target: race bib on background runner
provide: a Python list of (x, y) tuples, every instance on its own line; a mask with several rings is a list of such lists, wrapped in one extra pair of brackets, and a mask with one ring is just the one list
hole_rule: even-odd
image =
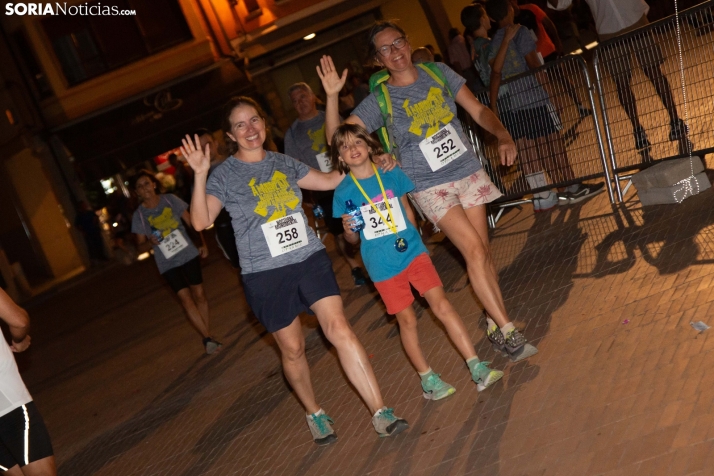
[(320, 170), (325, 173), (329, 173), (333, 170), (333, 166), (331, 158), (328, 152), (325, 152), (320, 154), (316, 155), (316, 159), (318, 163)]
[(452, 124), (448, 124), (431, 136), (427, 138), (420, 143), (420, 148), (431, 168), (433, 172), (438, 170), (459, 157), (467, 150)]
[(164, 238), (158, 245), (159, 248), (166, 259), (170, 259), (184, 249), (188, 247), (188, 243), (184, 237), (180, 230), (176, 229)]
[(272, 257), (276, 257), (308, 245), (308, 236), (306, 232), (306, 227), (301, 213), (296, 213), (261, 225), (262, 230), (269, 248)]
[[(370, 240), (392, 234), (392, 232), (389, 227), (381, 218), (370, 204), (360, 207), (363, 218), (365, 222), (365, 227), (363, 228), (364, 238)], [(389, 204), (395, 223), (398, 232), (406, 229), (406, 223), (400, 207), (398, 197), (389, 198)], [(374, 204), (379, 210), (382, 215), (385, 219), (390, 220), (384, 200)]]

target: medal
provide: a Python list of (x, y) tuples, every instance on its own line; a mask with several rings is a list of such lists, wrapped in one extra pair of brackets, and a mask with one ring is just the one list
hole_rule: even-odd
[(408, 248), (408, 244), (407, 240), (401, 237), (398, 237), (395, 242), (394, 245), (395, 249), (399, 252), (403, 252), (407, 250)]
[(405, 252), (408, 248), (408, 241), (398, 235), (397, 228), (394, 224), (394, 220), (386, 193), (378, 171), (374, 164), (371, 164), (379, 184), (382, 195), (388, 214), (389, 220), (387, 220), (366, 193), (352, 172), (350, 172), (350, 175), (358, 189), (367, 200), (372, 208), (378, 215), (382, 221), (384, 223), (388, 226), (389, 230), (397, 236), (394, 245), (395, 249), (399, 252)]

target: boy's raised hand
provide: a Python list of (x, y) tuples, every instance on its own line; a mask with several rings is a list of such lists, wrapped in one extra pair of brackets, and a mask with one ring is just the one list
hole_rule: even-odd
[(338, 94), (343, 88), (347, 78), (348, 70), (344, 70), (341, 77), (336, 70), (332, 58), (325, 54), (320, 60), (320, 65), (316, 67), (317, 73), (322, 82), (326, 95), (329, 96)]

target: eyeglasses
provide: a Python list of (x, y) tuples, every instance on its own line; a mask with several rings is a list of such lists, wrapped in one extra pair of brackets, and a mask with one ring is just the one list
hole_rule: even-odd
[(402, 49), (407, 43), (406, 37), (398, 37), (393, 41), (391, 45), (385, 45), (377, 49), (377, 51), (380, 55), (384, 57), (388, 56), (391, 52), (393, 48), (398, 49)]

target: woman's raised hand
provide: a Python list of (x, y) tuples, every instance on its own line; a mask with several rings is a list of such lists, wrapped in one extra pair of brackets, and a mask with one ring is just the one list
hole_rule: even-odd
[(196, 174), (208, 173), (210, 166), (210, 148), (209, 144), (206, 144), (205, 148), (202, 152), (199, 137), (196, 133), (193, 142), (188, 134), (182, 140), (182, 146), (180, 147), (180, 151)]
[(316, 67), (317, 73), (321, 80), (324, 89), (327, 96), (338, 94), (343, 88), (347, 78), (348, 70), (344, 69), (342, 76), (337, 73), (332, 58), (325, 54), (320, 60), (320, 65)]
[(521, 26), (520, 24), (513, 24), (506, 27), (504, 38), (503, 42), (508, 42), (512, 40), (516, 35), (518, 31)]

